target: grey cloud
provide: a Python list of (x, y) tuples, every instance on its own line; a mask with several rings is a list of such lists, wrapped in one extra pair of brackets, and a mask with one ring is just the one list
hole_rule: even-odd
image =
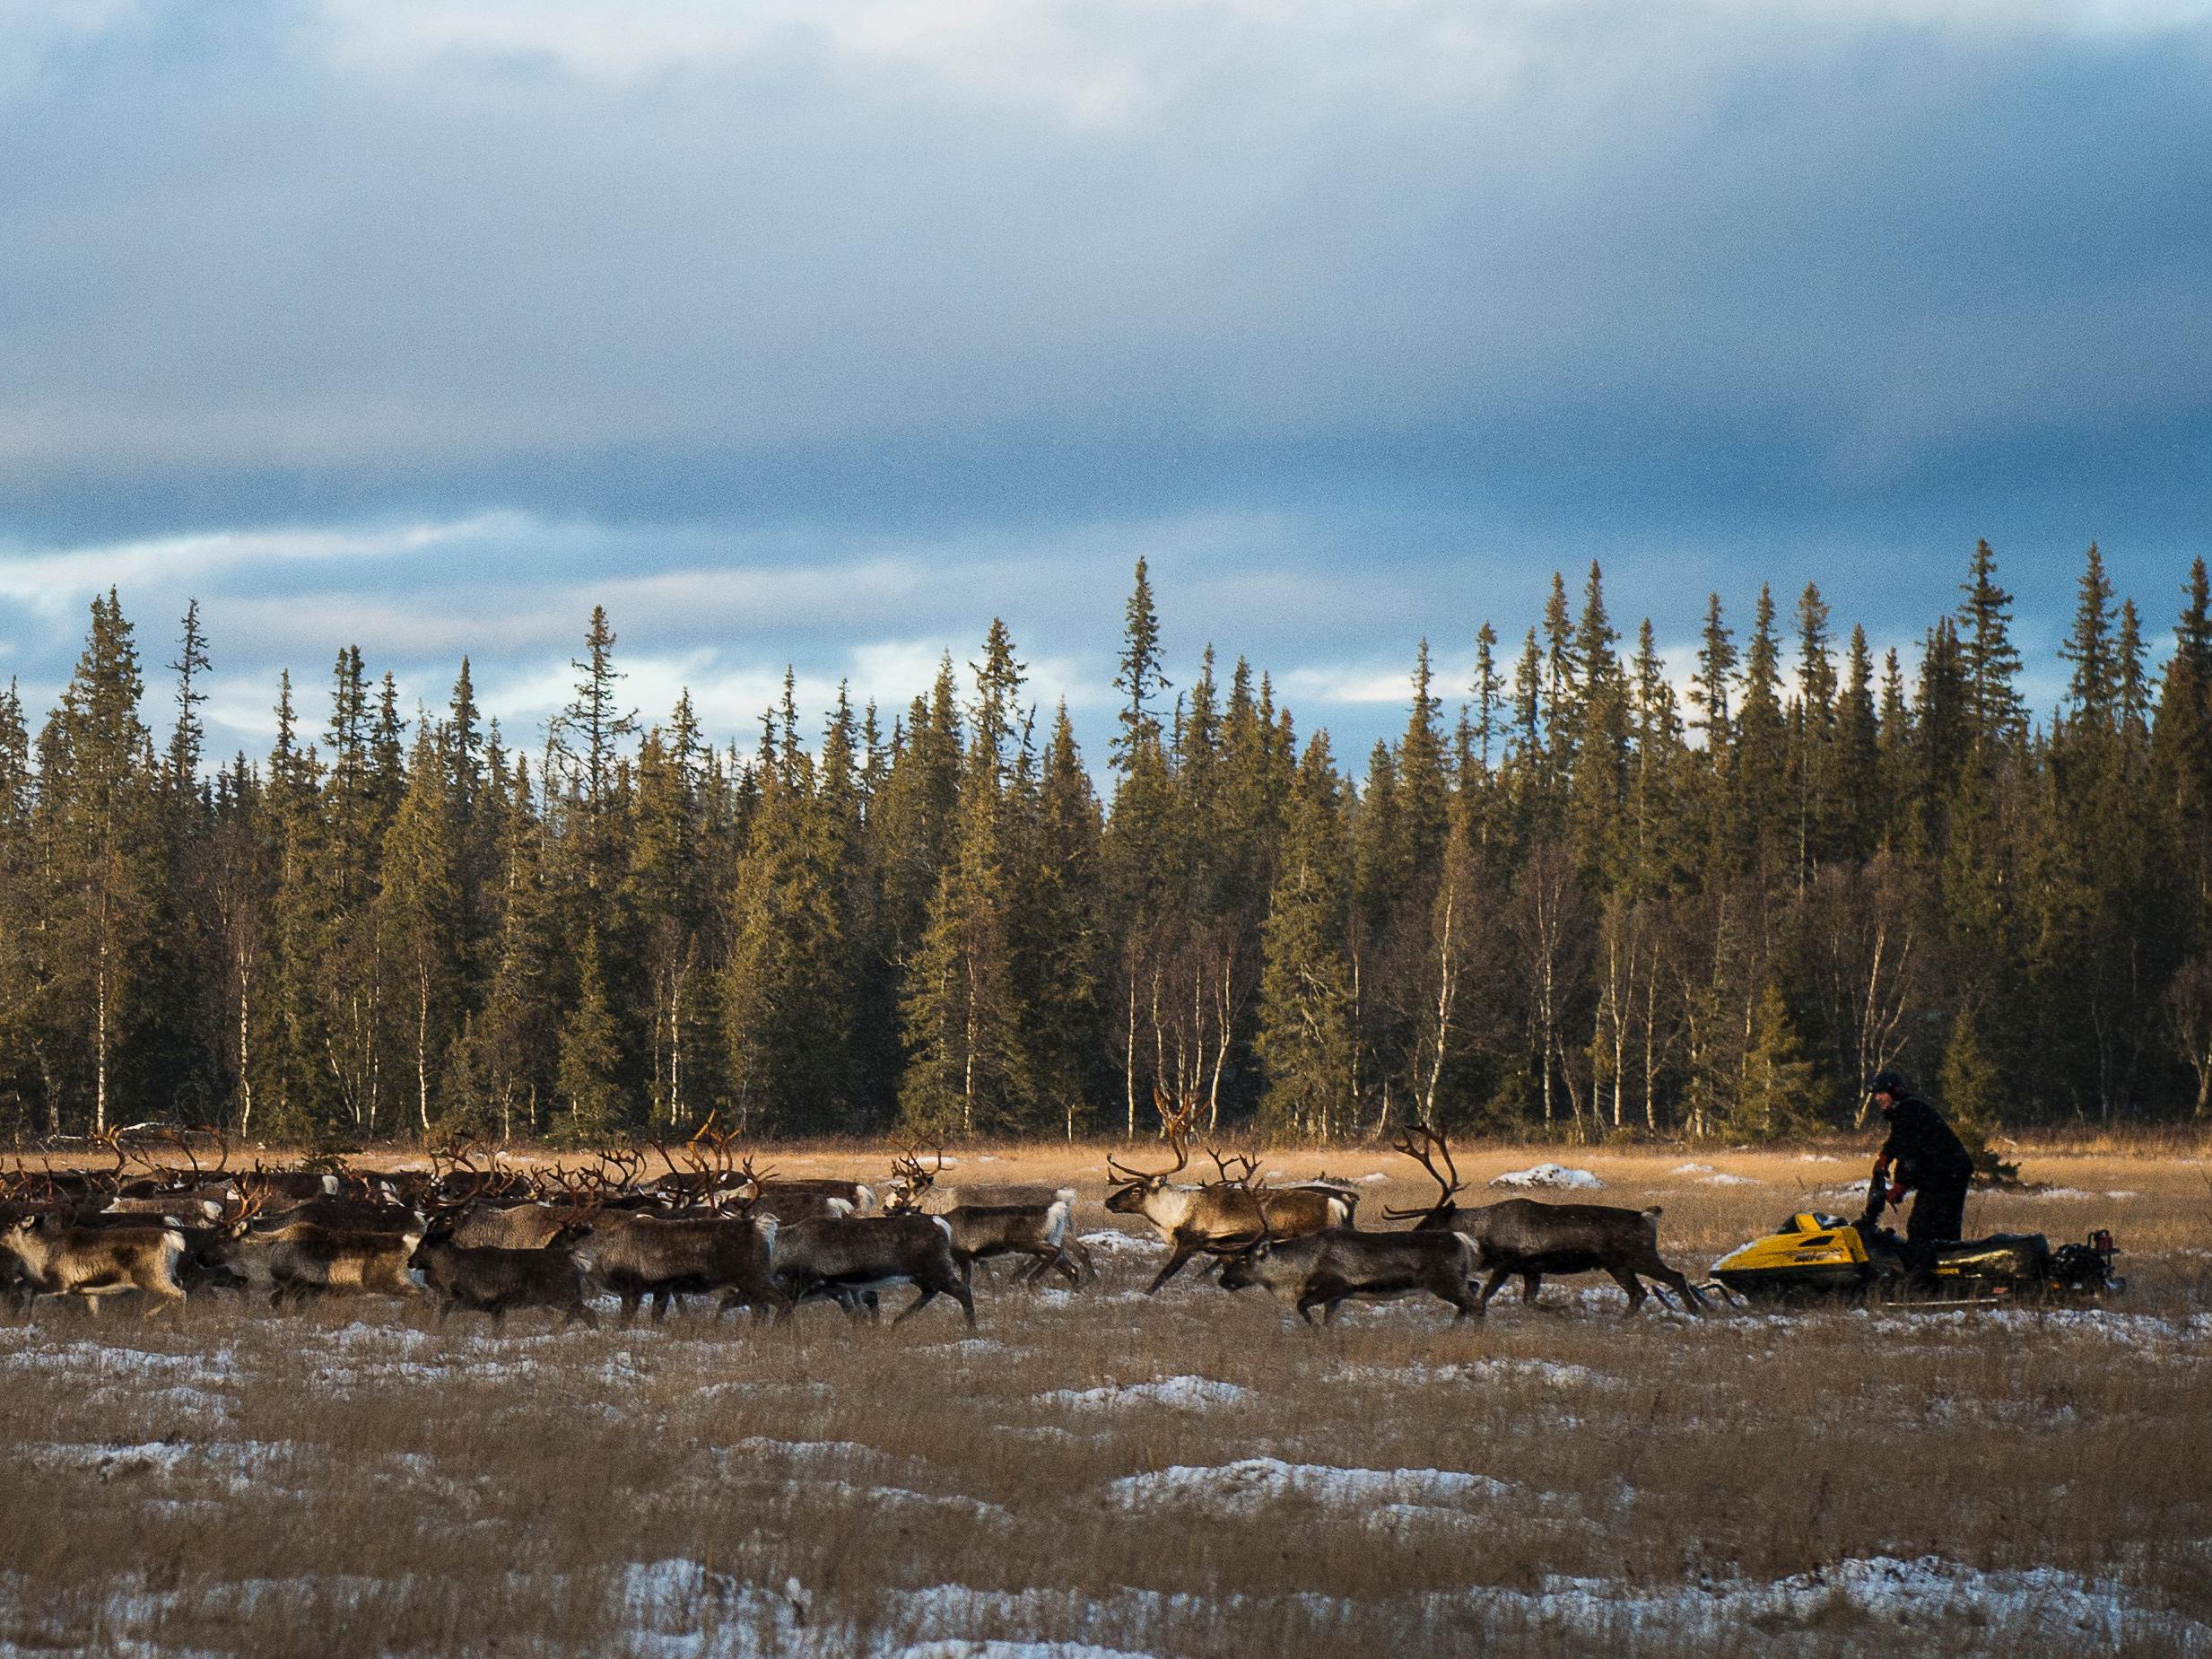
[(2073, 563), (2094, 535), (2159, 626), (2212, 481), (2207, 9), (1904, 0), (1807, 5), (1201, 4), (1166, 9), (1076, 3), (469, 5), (152, 4), (0, 9), (0, 640), (7, 667), (49, 688), (66, 672), (89, 585), (118, 581), (150, 639), (197, 591), (226, 677), (316, 676), (349, 638), (434, 700), (463, 650), (522, 708), (553, 682), (591, 602), (607, 603), (656, 697), (688, 672), (734, 709), (794, 662), (816, 692), (846, 676), (892, 696), (999, 613), (1088, 712), (1102, 703), (1130, 563), (1152, 556), (1181, 681), (1205, 639), (1299, 678), (1350, 742), (1389, 720), (1370, 696), (1424, 633), (1456, 663), (1485, 616), (1516, 640), (1553, 570), (1605, 561), (1618, 619), (1651, 612), (1675, 643), (1713, 588), (1743, 616), (1760, 578), (1789, 595), (1811, 574), (1882, 637), (1905, 640), (1945, 603), (1976, 534), (1997, 542), (2026, 611), (2062, 616)]
[[(1149, 45), (1065, 7), (1078, 42), (1100, 36), (1147, 93), (1127, 119), (1087, 126), (949, 75), (943, 63), (776, 30), (627, 83), (452, 47), (418, 61), (331, 59), (327, 22), (310, 12), (179, 48), (171, 30), (120, 31), (103, 53), (57, 56), (5, 112), (11, 145), (42, 182), (10, 189), (34, 234), (0, 256), (12, 291), (31, 296), (0, 337), (31, 369), (0, 403), (0, 445), (21, 469), (91, 482), (119, 467), (415, 467), (462, 458), (496, 480), (533, 456), (630, 446), (831, 446), (1034, 424), (1171, 450), (1176, 442), (1510, 418), (1662, 388), (1693, 406), (1801, 415), (1856, 450), (2016, 420), (2020, 399), (2086, 380), (2103, 406), (2164, 406), (2210, 367), (2202, 284), (2173, 280), (2210, 212), (2174, 163), (2204, 144), (2202, 26), (2087, 48), (2057, 30), (1841, 6), (1797, 15), (1598, 5), (1505, 10), (1459, 37), (1443, 9), (1319, 8), (1320, 24), (1194, 7)], [(2128, 103), (2129, 155), (2094, 135)]]

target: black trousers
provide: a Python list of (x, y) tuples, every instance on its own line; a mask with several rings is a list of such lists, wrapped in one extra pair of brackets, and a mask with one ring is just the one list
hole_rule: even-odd
[(1935, 1179), (1920, 1185), (1915, 1197), (1907, 1228), (1907, 1241), (1912, 1244), (1929, 1245), (1957, 1241), (1962, 1237), (1964, 1207), (1971, 1176)]

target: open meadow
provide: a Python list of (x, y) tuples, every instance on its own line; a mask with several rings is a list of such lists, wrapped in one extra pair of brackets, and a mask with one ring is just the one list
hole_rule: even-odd
[[(2048, 1192), (1974, 1195), (1967, 1231), (2117, 1232), (2127, 1294), (2093, 1310), (1685, 1314), (1654, 1301), (1632, 1321), (1602, 1278), (1550, 1282), (1536, 1311), (1512, 1288), (1467, 1325), (1433, 1299), (1348, 1308), (1333, 1331), (1302, 1329), (1274, 1302), (1184, 1276), (1146, 1299), (1162, 1246), (1102, 1210), (1102, 1148), (962, 1148), (941, 1181), (1070, 1183), (1101, 1281), (1076, 1291), (977, 1283), (978, 1331), (945, 1300), (894, 1331), (807, 1305), (785, 1330), (712, 1319), (704, 1301), (666, 1323), (553, 1332), (549, 1314), (433, 1323), (423, 1306), (360, 1298), (273, 1316), (257, 1297), (197, 1296), (179, 1320), (139, 1321), (125, 1298), (93, 1319), (49, 1299), (0, 1335), (0, 1653), (869, 1655), (1374, 1656), (1480, 1651), (1845, 1654), (1877, 1642), (1932, 1653), (2212, 1654), (2212, 1174), (2202, 1152), (2027, 1151), (2022, 1174)], [(1664, 1205), (1662, 1250), (1689, 1274), (1799, 1207), (1852, 1212), (1861, 1151), (1744, 1153), (1467, 1148), (1459, 1168), (1474, 1183), (1554, 1157), (1597, 1173), (1604, 1202)], [(1387, 1150), (1271, 1154), (1263, 1172), (1356, 1179), (1365, 1221), (1434, 1191)], [(883, 1154), (774, 1149), (784, 1174), (884, 1174)]]

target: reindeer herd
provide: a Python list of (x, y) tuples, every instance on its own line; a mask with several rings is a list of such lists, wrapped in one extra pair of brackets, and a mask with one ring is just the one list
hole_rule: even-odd
[[(437, 1314), (548, 1310), (568, 1324), (597, 1325), (593, 1295), (614, 1297), (627, 1323), (649, 1302), (656, 1321), (689, 1297), (713, 1297), (711, 1319), (738, 1309), (781, 1323), (808, 1301), (836, 1302), (851, 1318), (878, 1318), (878, 1294), (904, 1286), (918, 1293), (893, 1324), (946, 1297), (973, 1327), (976, 1264), (1017, 1261), (1016, 1284), (1092, 1285), (1099, 1269), (1074, 1227), (1075, 1189), (974, 1185), (940, 1195), (944, 1156), (927, 1166), (918, 1148), (893, 1159), (886, 1183), (786, 1178), (755, 1167), (710, 1127), (675, 1150), (610, 1148), (582, 1167), (521, 1169), (475, 1147), (431, 1156), (425, 1166), (370, 1173), (327, 1166), (234, 1171), (219, 1136), (210, 1167), (185, 1131), (105, 1143), (112, 1168), (22, 1168), (0, 1176), (0, 1303), (23, 1315), (40, 1297), (78, 1297), (95, 1314), (103, 1297), (138, 1295), (149, 1317), (206, 1295), (259, 1294), (276, 1310), (332, 1297), (427, 1300)], [(1145, 1289), (1154, 1295), (1197, 1258), (1216, 1267), (1223, 1288), (1260, 1288), (1311, 1322), (1331, 1323), (1343, 1303), (1430, 1293), (1464, 1319), (1477, 1316), (1509, 1278), (1534, 1302), (1545, 1275), (1604, 1271), (1641, 1306), (1649, 1278), (1701, 1310), (1699, 1292), (1658, 1254), (1657, 1210), (1518, 1200), (1470, 1208), (1443, 1134), (1420, 1124), (1396, 1143), (1438, 1183), (1433, 1204), (1382, 1214), (1410, 1227), (1361, 1229), (1356, 1187), (1326, 1178), (1278, 1188), (1260, 1181), (1254, 1160), (1210, 1149), (1215, 1178), (1187, 1182), (1195, 1106), (1157, 1099), (1173, 1163), (1154, 1170), (1108, 1158), (1109, 1213), (1145, 1219), (1166, 1244), (1168, 1257)]]

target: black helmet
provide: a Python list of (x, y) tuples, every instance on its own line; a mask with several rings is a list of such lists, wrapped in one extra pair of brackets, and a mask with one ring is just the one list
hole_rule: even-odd
[(1903, 1075), (1894, 1070), (1885, 1069), (1877, 1072), (1869, 1082), (1868, 1088), (1869, 1096), (1889, 1096), (1894, 1098), (1903, 1098), (1910, 1091)]

